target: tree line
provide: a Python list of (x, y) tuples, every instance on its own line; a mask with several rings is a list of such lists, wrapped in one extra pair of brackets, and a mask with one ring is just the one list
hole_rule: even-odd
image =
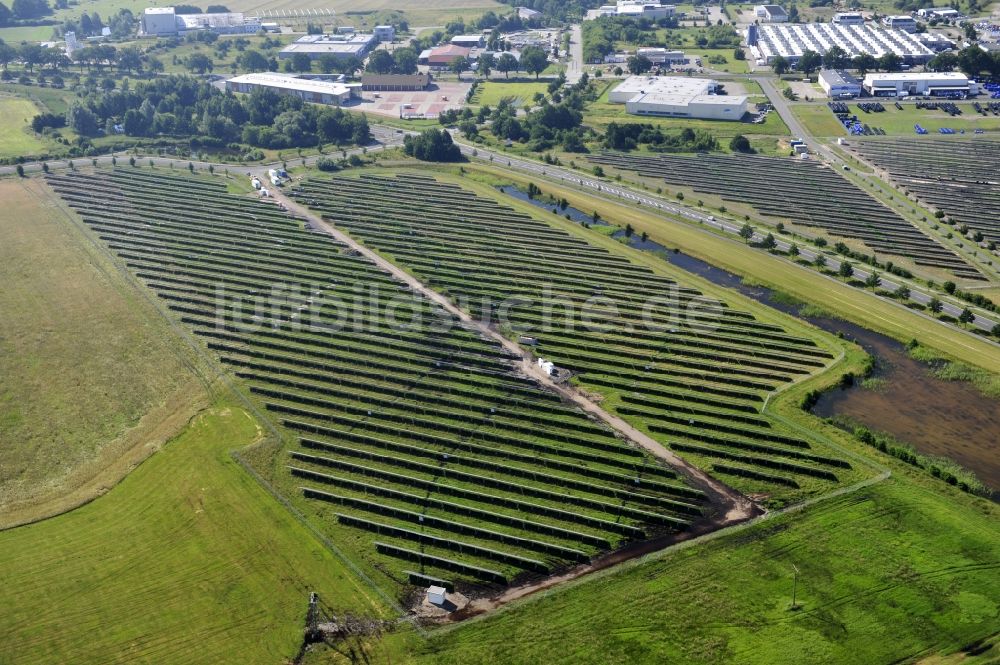
[(371, 140), (368, 122), (364, 114), (354, 114), (341, 109), (308, 104), (299, 98), (265, 89), (256, 89), (251, 94), (239, 96), (221, 91), (207, 83), (188, 76), (165, 76), (117, 90), (103, 91), (93, 90), (71, 105), (64, 117), (41, 113), (32, 124), (37, 132), (49, 127), (69, 126), (81, 137), (78, 147), (82, 155), (91, 144), (90, 139), (102, 134), (141, 137), (197, 138), (201, 145), (221, 148), (240, 143), (260, 148), (279, 149), (314, 146), (324, 143), (365, 145)]

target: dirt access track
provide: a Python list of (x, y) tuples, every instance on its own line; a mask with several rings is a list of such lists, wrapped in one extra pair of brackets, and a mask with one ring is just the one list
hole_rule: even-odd
[(339, 230), (335, 226), (275, 188), (273, 195), (288, 211), (304, 218), (313, 228), (324, 232), (370, 260), (377, 266), (411, 289), (445, 309), (465, 325), (498, 344), (515, 359), (521, 372), (527, 377), (611, 427), (625, 440), (643, 448), (675, 470), (688, 484), (705, 493), (708, 507), (707, 515), (693, 524), (689, 530), (623, 548), (556, 576), (518, 587), (509, 588), (496, 597), (477, 601), (451, 619), (458, 620), (484, 612), (516, 599), (569, 580), (693, 537), (746, 521), (763, 513), (762, 509), (745, 496), (682, 459), (651, 437), (620, 418), (608, 412), (576, 388), (556, 382), (535, 363), (532, 354), (488, 325), (474, 318), (443, 295), (425, 285), (413, 276)]

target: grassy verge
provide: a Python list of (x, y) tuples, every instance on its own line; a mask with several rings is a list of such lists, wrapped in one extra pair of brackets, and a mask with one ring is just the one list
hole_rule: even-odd
[(232, 459), (229, 452), (250, 443), (260, 435), (256, 423), (244, 410), (220, 403), (200, 416), (177, 438), (100, 499), (70, 513), (40, 523), (0, 533), (0, 549), (5, 553), (0, 588), (0, 662), (33, 663), (72, 662), (218, 662), (283, 662), (293, 657), (300, 643), (309, 592), (316, 590), (327, 607), (369, 615), (387, 616), (386, 612), (322, 545)]
[(0, 216), (0, 261), (4, 285), (0, 293), (0, 349), (0, 375), (4, 376), (0, 397), (0, 429), (4, 441), (0, 475), (0, 527), (60, 512), (100, 494), (182, 428), (204, 398), (204, 390), (167, 323), (107, 260), (89, 248), (89, 240), (68, 217), (57, 198), (39, 179), (1, 182), (0, 191), (7, 214)]
[(0, 114), (5, 119), (0, 128), (0, 158), (12, 158), (20, 156), (44, 153), (50, 148), (49, 143), (37, 137), (31, 130), (31, 119), (40, 112), (35, 104), (28, 99), (18, 98), (0, 97)]

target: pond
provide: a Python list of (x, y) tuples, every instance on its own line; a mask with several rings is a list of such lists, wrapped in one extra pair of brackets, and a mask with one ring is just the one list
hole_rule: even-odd
[[(968, 382), (943, 380), (935, 375), (933, 366), (913, 359), (903, 344), (889, 337), (849, 322), (828, 317), (802, 314), (800, 305), (777, 296), (770, 288), (744, 285), (740, 277), (706, 262), (634, 235), (627, 241), (631, 246), (652, 252), (674, 265), (720, 286), (733, 289), (745, 296), (857, 343), (874, 359), (873, 373), (865, 387), (861, 383), (823, 393), (812, 412), (821, 417), (845, 416), (872, 429), (888, 433), (924, 454), (946, 457), (974, 472), (981, 481), (994, 490), (992, 498), (1000, 502), (1000, 421), (1000, 403), (986, 396)], [(570, 206), (563, 210), (542, 199), (528, 197), (526, 193), (512, 186), (499, 188), (504, 193), (546, 210), (557, 209), (559, 214), (579, 223), (608, 226), (605, 220), (593, 221), (592, 216)], [(621, 237), (625, 231), (618, 230), (611, 237)]]

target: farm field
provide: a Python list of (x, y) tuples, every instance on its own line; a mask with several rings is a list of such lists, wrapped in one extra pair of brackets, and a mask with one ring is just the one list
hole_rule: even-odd
[(317, 591), (324, 607), (388, 620), (394, 614), (321, 543), (274, 500), (229, 454), (256, 441), (261, 428), (243, 409), (224, 401), (201, 414), (177, 437), (104, 496), (72, 512), (29, 526), (0, 532), (3, 566), (0, 572), (0, 662), (23, 664), (76, 663), (249, 663), (290, 661), (298, 649), (310, 591)]
[(0, 96), (0, 117), (5, 118), (0, 130), (0, 158), (7, 158), (44, 153), (49, 147), (48, 142), (36, 137), (31, 130), (31, 119), (39, 113), (37, 106), (28, 99)]
[(949, 137), (931, 140), (909, 139), (857, 141), (850, 147), (851, 151), (889, 173), (891, 178), (902, 188), (934, 210), (942, 210), (952, 219), (961, 224), (966, 224), (974, 231), (982, 232), (988, 241), (1000, 242), (1000, 195), (997, 190), (997, 183), (1000, 179), (1000, 141), (981, 138)]
[[(261, 471), (363, 565), (374, 578), (393, 589), (432, 578), (489, 589), (555, 572), (628, 542), (680, 532), (701, 521), (704, 495), (647, 455), (622, 443), (612, 432), (520, 377), (494, 346), (425, 301), (402, 292), (399, 285), (362, 258), (270, 205), (228, 194), (221, 178), (199, 179), (133, 168), (49, 177), (51, 183), (97, 235), (146, 283), (237, 377), (289, 442), (254, 457)], [(160, 205), (183, 187), (186, 202)]]
[[(866, 113), (859, 109), (857, 104), (848, 104), (850, 114), (858, 116), (859, 121), (870, 126), (884, 129), (888, 135), (915, 137), (914, 125), (918, 124), (936, 136), (940, 128), (951, 128), (957, 132), (961, 130), (971, 133), (978, 128), (990, 133), (1000, 132), (1000, 117), (992, 114), (984, 116), (975, 111), (971, 102), (956, 102), (963, 115), (951, 116), (940, 110), (917, 109), (914, 102), (902, 103), (903, 110), (897, 110), (891, 101), (881, 100), (886, 111), (879, 113)], [(841, 136), (846, 134), (825, 102), (820, 104), (791, 104), (792, 111), (804, 124), (807, 130), (815, 136)]]
[(498, 324), (537, 338), (535, 353), (574, 373), (574, 381), (604, 396), (602, 404), (638, 425), (685, 457), (709, 471), (726, 474), (727, 481), (742, 491), (766, 491), (776, 502), (821, 492), (860, 473), (835, 453), (787, 433), (758, 413), (764, 394), (822, 371), (833, 359), (832, 353), (816, 341), (702, 295), (696, 289), (655, 274), (586, 241), (561, 226), (556, 228), (498, 202), (449, 183), (364, 175), (360, 178), (310, 179), (294, 190), (298, 199), (424, 280), (432, 287), (467, 305), (480, 319), (490, 315), (491, 308), (510, 308)]
[(517, 106), (522, 106), (526, 103), (530, 104), (534, 94), (539, 93), (547, 95), (548, 82), (522, 81), (507, 81), (500, 79), (481, 83), (470, 101), (470, 105), (496, 107), (502, 99), (512, 99)]
[(0, 470), (0, 527), (64, 511), (104, 491), (183, 427), (204, 398), (204, 390), (165, 321), (114, 266), (97, 255), (89, 241), (56, 204), (59, 199), (39, 180), (0, 181), (6, 215), (0, 215), (0, 262), (4, 267), (4, 287), (0, 292), (0, 377), (0, 434), (4, 452)]
[[(385, 648), (415, 653), (419, 663), (538, 662), (595, 664), (608, 662), (713, 664), (727, 662), (768, 665), (793, 661), (853, 665), (906, 662), (988, 665), (1000, 656), (996, 599), (1000, 593), (998, 511), (995, 504), (937, 491), (898, 473), (890, 480), (852, 494), (825, 501), (801, 512), (772, 519), (695, 547), (668, 550), (543, 597), (536, 597), (476, 622), (435, 633), (426, 642), (404, 634), (389, 636)], [(789, 611), (795, 565), (800, 570), (796, 601), (803, 607), (797, 612)], [(977, 656), (962, 653), (982, 640), (982, 653)]]
[(789, 130), (777, 113), (769, 113), (764, 123), (758, 124), (743, 122), (704, 120), (631, 115), (626, 113), (623, 104), (612, 104), (607, 101), (608, 92), (615, 83), (611, 83), (597, 100), (586, 107), (583, 120), (584, 124), (604, 129), (610, 122), (650, 124), (663, 129), (702, 129), (711, 133), (719, 140), (720, 144), (727, 145), (733, 136), (744, 135), (751, 139), (755, 137), (788, 136)]
[[(752, 205), (764, 216), (819, 228), (842, 237), (859, 240), (878, 252), (908, 257), (918, 265), (947, 270), (960, 277), (983, 280), (983, 276), (958, 256), (925, 235), (908, 221), (883, 206), (825, 165), (786, 158), (733, 155), (668, 156), (642, 157), (611, 153), (588, 157), (594, 163), (637, 172), (641, 176), (661, 178), (669, 184), (678, 184)], [(778, 181), (783, 183), (783, 198), (777, 199), (770, 188)]]

